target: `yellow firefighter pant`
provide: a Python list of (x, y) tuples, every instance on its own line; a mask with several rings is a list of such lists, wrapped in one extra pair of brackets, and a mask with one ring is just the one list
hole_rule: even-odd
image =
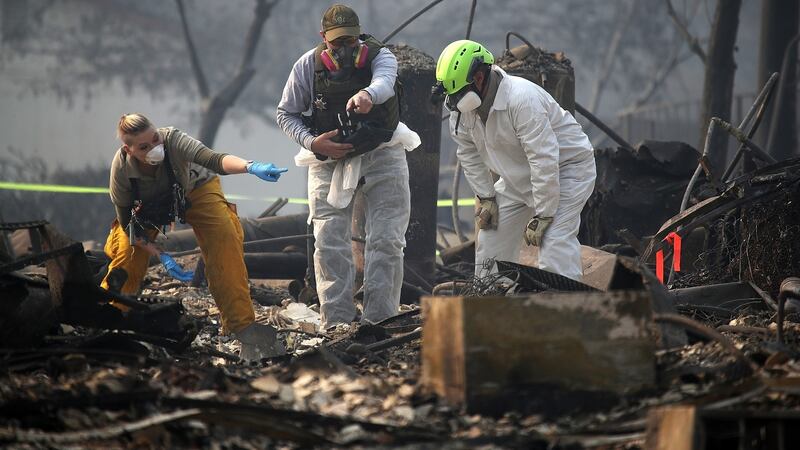
[[(243, 230), (232, 205), (227, 203), (221, 189), (220, 179), (217, 177), (188, 193), (191, 205), (186, 214), (186, 221), (192, 226), (205, 263), (205, 271), (210, 291), (221, 313), (223, 329), (236, 333), (255, 321), (255, 317), (249, 290), (248, 276), (243, 255)], [(122, 289), (123, 294), (137, 294), (148, 267), (149, 255), (145, 250), (131, 245), (125, 230), (115, 221), (108, 236), (104, 250), (111, 260), (108, 269), (109, 274), (114, 268), (122, 268), (127, 272), (128, 278)], [(107, 275), (100, 284), (104, 288), (108, 288)]]

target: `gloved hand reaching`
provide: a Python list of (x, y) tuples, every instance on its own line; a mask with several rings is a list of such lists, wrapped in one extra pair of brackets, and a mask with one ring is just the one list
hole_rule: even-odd
[(255, 161), (251, 161), (246, 166), (247, 172), (256, 176), (265, 181), (276, 182), (280, 178), (281, 174), (289, 170), (286, 168), (279, 168), (271, 163), (264, 163)]
[(529, 245), (540, 247), (542, 244), (542, 240), (545, 232), (554, 219), (550, 217), (533, 217), (528, 223), (525, 229), (524, 236), (525, 242)]
[(181, 267), (172, 257), (165, 253), (160, 253), (159, 258), (168, 274), (174, 278), (181, 281), (188, 282), (193, 279), (194, 271), (184, 271)]
[(499, 207), (495, 197), (491, 197), (483, 199), (479, 197), (476, 210), (476, 224), (479, 229), (488, 229), (493, 230), (497, 229), (499, 217)]

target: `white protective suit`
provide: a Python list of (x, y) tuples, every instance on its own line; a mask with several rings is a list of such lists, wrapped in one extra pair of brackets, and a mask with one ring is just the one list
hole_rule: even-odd
[[(494, 66), (492, 76), (503, 75), (485, 125), (475, 111), (462, 113), (457, 134), (455, 130), (457, 112), (450, 115), (450, 132), (458, 145), (457, 154), (469, 183), (476, 195), (483, 198), (496, 196), (499, 206), (499, 222), (496, 230), (479, 230), (476, 248), (476, 275), (488, 258), (518, 262), (526, 224), (533, 217), (554, 217), (553, 222), (545, 233), (539, 253), (539, 268), (578, 280), (583, 277), (578, 236), (581, 210), (593, 191), (596, 173), (593, 151), (590, 141), (572, 115), (560, 107), (544, 89), (525, 79), (507, 74), (500, 68)], [(490, 170), (501, 178), (494, 184)]]
[[(311, 107), (313, 98), (314, 54), (313, 48), (296, 62), (288, 79), (277, 112), (277, 120), (280, 127), (303, 148), (295, 157), (297, 166), (308, 166), (309, 221), (313, 224), (315, 240), (314, 264), (323, 328), (351, 322), (357, 317), (353, 298), (355, 272), (351, 242), (352, 195), (360, 179), (364, 179), (362, 189), (366, 199), (366, 230), (363, 320), (375, 323), (398, 313), (402, 283), (405, 235), (410, 215), (409, 173), (404, 149), (412, 150), (420, 144), (419, 136), (401, 122), (390, 141), (363, 155), (339, 161), (318, 161), (309, 150), (314, 137), (299, 115)], [(396, 58), (386, 49), (382, 49), (372, 62), (372, 82), (364, 90), (370, 94), (374, 104), (381, 104), (393, 96), (397, 70)]]
[(314, 264), (323, 327), (327, 328), (338, 323), (350, 323), (356, 316), (353, 295), (355, 272), (351, 244), (352, 198), (358, 182), (362, 177), (364, 181), (362, 188), (366, 201), (366, 230), (363, 319), (374, 323), (397, 314), (403, 278), (403, 250), (405, 246), (405, 235), (410, 215), (409, 173), (404, 149), (412, 150), (421, 144), (417, 134), (409, 129), (401, 121), (391, 141), (366, 154), (337, 162), (330, 160), (319, 162), (311, 152), (303, 149), (294, 158), (298, 166), (308, 166), (309, 217), (313, 225), (315, 240)]

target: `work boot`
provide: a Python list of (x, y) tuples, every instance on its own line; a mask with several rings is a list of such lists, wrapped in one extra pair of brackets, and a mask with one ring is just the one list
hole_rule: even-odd
[(127, 271), (122, 268), (117, 267), (111, 270), (106, 280), (108, 285), (108, 290), (117, 293), (121, 293), (122, 288), (127, 281), (128, 277)]
[(234, 335), (241, 343), (241, 347), (240, 358), (247, 361), (259, 360), (285, 354), (285, 349), (281, 342), (277, 340), (277, 330), (272, 326), (254, 322), (249, 325)]

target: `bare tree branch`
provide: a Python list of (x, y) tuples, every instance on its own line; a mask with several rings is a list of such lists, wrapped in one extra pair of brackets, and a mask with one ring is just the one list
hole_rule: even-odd
[(277, 127), (276, 121), (277, 119), (275, 114), (270, 112), (266, 110), (257, 110), (252, 112), (255, 116), (262, 120), (266, 125), (273, 127)]
[(8, 29), (3, 29), (1, 38), (5, 41), (8, 41), (16, 39), (24, 38), (27, 29), (30, 25), (31, 19), (41, 24), (43, 14), (55, 3), (53, 0), (39, 4), (37, 7), (34, 2), (33, 11), (27, 14), (25, 20), (20, 20), (14, 23), (4, 22), (3, 27), (8, 26)]
[(659, 68), (638, 97), (627, 106), (619, 111), (616, 115), (621, 116), (634, 113), (645, 104), (646, 104), (655, 93), (663, 84), (666, 80), (668, 75), (676, 68), (690, 57), (692, 53), (680, 54), (681, 45), (677, 45), (672, 51), (670, 56), (666, 61), (664, 65)]
[(190, 57), (192, 70), (196, 80), (201, 98), (206, 99), (210, 96), (210, 92), (207, 80), (201, 65), (198, 54), (191, 36), (183, 2), (183, 0), (175, 0), (181, 21), (182, 29), (186, 44)]
[[(681, 55), (681, 50), (683, 47), (683, 42), (679, 40), (673, 48), (670, 56), (649, 81), (647, 85), (636, 99), (617, 113), (617, 119), (611, 129), (619, 128), (622, 123), (622, 118), (627, 115), (636, 113), (642, 106), (646, 104), (659, 88), (663, 85), (670, 73), (688, 59), (692, 54), (691, 52)], [(597, 148), (605, 143), (608, 139), (608, 135), (602, 134), (592, 143), (593, 147)]]
[(255, 69), (249, 67), (240, 71), (218, 92), (213, 96), (209, 109), (216, 107), (227, 105), (232, 105), (256, 73)]
[(279, 0), (256, 0), (256, 5), (253, 20), (250, 25), (244, 43), (244, 48), (241, 61), (237, 72), (234, 76), (219, 92), (215, 94), (209, 109), (233, 104), (255, 74), (255, 70), (252, 66), (252, 61), (263, 30), (264, 24), (269, 17), (272, 9)]
[(277, 4), (279, 0), (273, 0), (269, 1), (261, 0), (257, 0), (254, 18), (249, 27), (245, 41), (245, 45), (239, 69), (239, 72), (243, 72), (250, 67), (262, 32), (264, 24), (271, 14), (273, 7)]
[(610, 73), (614, 65), (618, 52), (621, 40), (635, 12), (638, 2), (634, 0), (627, 5), (627, 11), (623, 19), (617, 23), (617, 26), (613, 33), (607, 49), (598, 75), (595, 79), (592, 96), (587, 109), (591, 112), (596, 112), (603, 92), (608, 81)]
[(690, 48), (701, 60), (705, 65), (706, 61), (706, 55), (699, 42), (699, 40), (690, 33), (687, 27), (679, 18), (670, 0), (665, 0), (668, 13), (680, 34), (683, 36)]
[(263, 30), (264, 24), (271, 14), (273, 8), (280, 0), (256, 0), (256, 4), (253, 19), (248, 29), (244, 44), (242, 59), (237, 72), (230, 81), (205, 104), (199, 136), (200, 140), (207, 145), (212, 146), (220, 125), (227, 111), (235, 102), (256, 73), (252, 65), (252, 61)]

